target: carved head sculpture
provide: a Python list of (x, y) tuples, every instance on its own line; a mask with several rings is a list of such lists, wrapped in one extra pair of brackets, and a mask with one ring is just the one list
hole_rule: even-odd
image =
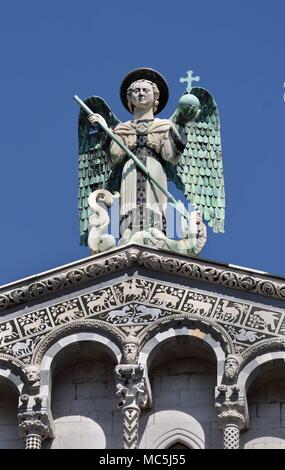
[(224, 369), (225, 377), (230, 381), (234, 381), (232, 380), (236, 377), (239, 367), (239, 362), (238, 358), (234, 355), (228, 355), (225, 362)]
[(136, 363), (137, 357), (138, 357), (139, 341), (136, 337), (130, 334), (123, 341), (123, 362), (126, 364), (132, 364)]
[(38, 366), (34, 365), (27, 365), (24, 369), (24, 371), (30, 384), (34, 386), (38, 386), (40, 383), (40, 371)]
[(167, 83), (163, 76), (155, 70), (148, 68), (140, 68), (129, 72), (122, 82), (120, 90), (120, 94), (122, 102), (127, 110), (133, 113), (135, 106), (147, 106), (151, 100), (154, 114), (159, 113), (167, 104), (169, 92)]
[(154, 113), (156, 112), (159, 103), (159, 99), (160, 93), (158, 88), (156, 84), (148, 80), (141, 79), (136, 81), (131, 84), (127, 91), (127, 97), (128, 107), (131, 113), (136, 108), (151, 109), (152, 107)]

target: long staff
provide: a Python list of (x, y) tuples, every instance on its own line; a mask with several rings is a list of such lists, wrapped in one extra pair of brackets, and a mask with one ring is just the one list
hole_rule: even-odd
[[(189, 214), (182, 202), (175, 199), (172, 194), (168, 191), (156, 180), (142, 163), (131, 150), (128, 149), (118, 136), (115, 135), (103, 122), (99, 120), (98, 123), (112, 140), (113, 139), (135, 163), (140, 170), (147, 176), (149, 180), (153, 182), (162, 192), (168, 199), (169, 203), (185, 218), (189, 221)], [(95, 114), (77, 95), (72, 98), (74, 98), (90, 117)]]

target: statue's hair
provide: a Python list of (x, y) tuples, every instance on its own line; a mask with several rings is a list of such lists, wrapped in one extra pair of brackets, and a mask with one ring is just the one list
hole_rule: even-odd
[(131, 101), (131, 95), (134, 88), (134, 87), (137, 83), (146, 82), (152, 85), (154, 97), (153, 110), (154, 114), (156, 111), (159, 103), (159, 99), (160, 93), (158, 88), (156, 84), (155, 83), (148, 80), (143, 79), (139, 79), (132, 83), (127, 90), (127, 101), (130, 112), (134, 112), (134, 107)]

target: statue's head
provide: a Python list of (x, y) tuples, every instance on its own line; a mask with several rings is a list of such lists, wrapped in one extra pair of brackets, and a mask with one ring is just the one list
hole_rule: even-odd
[(36, 365), (26, 365), (24, 369), (24, 371), (30, 384), (34, 384), (40, 381), (40, 371), (38, 366)]
[(139, 348), (139, 341), (137, 337), (135, 337), (131, 332), (123, 341), (123, 362), (126, 364), (131, 364), (135, 363), (138, 356)]
[(128, 87), (127, 92), (127, 100), (129, 111), (133, 112), (135, 108), (152, 109), (154, 113), (156, 112), (159, 104), (159, 99), (160, 93), (158, 88), (156, 84), (148, 80), (141, 79), (134, 82)]
[(149, 106), (153, 109), (153, 113), (156, 114), (160, 112), (165, 106), (168, 100), (168, 86), (166, 81), (162, 75), (152, 69), (146, 68), (140, 68), (129, 72), (122, 82), (120, 92), (121, 99), (126, 109), (133, 113), (135, 107), (144, 107), (145, 110)]
[(225, 361), (224, 369), (225, 375), (228, 380), (232, 380), (236, 377), (239, 367), (239, 362), (238, 358), (234, 355), (230, 354), (231, 355), (228, 355)]

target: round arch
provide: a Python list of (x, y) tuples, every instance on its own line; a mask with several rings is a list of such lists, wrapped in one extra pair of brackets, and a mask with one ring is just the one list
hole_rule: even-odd
[(32, 364), (36, 364), (40, 365), (48, 350), (55, 344), (60, 343), (60, 341), (74, 334), (85, 333), (94, 333), (109, 339), (111, 343), (117, 344), (119, 346), (122, 342), (124, 336), (120, 330), (115, 326), (99, 320), (89, 319), (87, 320), (78, 320), (68, 323), (48, 332), (37, 345), (32, 357)]
[(285, 351), (278, 351), (266, 353), (257, 357), (251, 361), (247, 363), (240, 371), (238, 378), (237, 384), (244, 393), (245, 395), (249, 387), (259, 373), (262, 367), (262, 365), (279, 360), (284, 361), (284, 367), (285, 365)]
[(217, 386), (221, 383), (223, 375), (225, 357), (225, 353), (222, 348), (219, 342), (212, 337), (210, 333), (201, 331), (201, 329), (193, 329), (185, 327), (180, 328), (170, 328), (160, 333), (156, 333), (148, 342), (146, 342), (141, 350), (139, 357), (139, 362), (145, 365), (145, 369), (147, 372), (152, 361), (155, 354), (156, 355), (160, 352), (162, 344), (169, 340), (183, 336), (192, 337), (202, 341), (208, 345), (215, 355), (217, 363)]
[(121, 352), (117, 345), (107, 337), (99, 333), (87, 332), (80, 332), (66, 336), (55, 343), (47, 350), (43, 357), (40, 365), (41, 383), (40, 393), (49, 397), (50, 400), (51, 390), (52, 367), (57, 356), (66, 348), (71, 345), (82, 342), (87, 342), (98, 343), (107, 348), (115, 363), (119, 363), (121, 359)]
[(24, 384), (19, 376), (15, 375), (10, 369), (9, 367), (2, 364), (0, 364), (0, 383), (2, 382), (7, 384), (7, 382), (18, 395), (21, 395)]

